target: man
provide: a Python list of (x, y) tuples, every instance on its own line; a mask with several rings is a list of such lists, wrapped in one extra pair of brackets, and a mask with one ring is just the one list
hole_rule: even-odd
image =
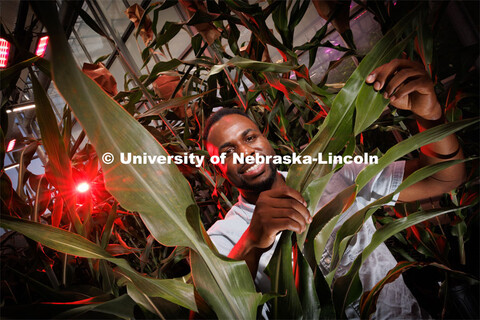
[[(222, 109), (208, 119), (205, 134), (208, 152), (211, 156), (225, 153), (226, 161), (218, 166), (220, 173), (240, 191), (239, 202), (229, 211), (224, 220), (218, 221), (207, 231), (221, 254), (246, 262), (257, 285), (264, 292), (269, 292), (269, 280), (264, 271), (273, 253), (281, 231), (288, 230), (301, 233), (312, 220), (305, 201), (299, 193), (286, 185), (283, 177), (272, 164), (240, 164), (233, 161), (233, 154), (270, 156), (275, 154), (267, 139), (263, 136), (256, 125), (244, 114), (240, 112)], [(420, 131), (444, 123), (442, 109), (437, 100), (432, 83), (422, 65), (408, 60), (394, 60), (377, 68), (367, 77), (366, 82), (373, 85), (375, 90), (382, 90), (392, 105), (400, 109), (411, 110), (416, 116)], [(420, 159), (396, 162), (386, 168), (359, 193), (353, 205), (343, 214), (327, 244), (319, 266), (325, 274), (329, 268), (332, 245), (337, 230), (348, 217), (371, 202), (394, 191), (405, 177), (422, 166), (447, 160), (463, 158), (463, 154), (455, 136), (451, 135), (438, 142), (422, 147)], [(396, 318), (418, 318), (422, 316), (415, 299), (405, 285), (400, 277), (382, 290), (377, 304), (376, 319)], [(448, 168), (402, 191), (395, 200), (408, 202), (438, 196), (456, 187), (464, 180), (465, 172), (463, 163)], [(383, 243), (367, 259), (359, 271), (364, 291), (369, 290), (397, 263)], [(326, 188), (319, 203), (319, 208), (335, 197), (340, 192), (353, 183), (358, 173), (363, 169), (364, 165), (346, 165), (335, 173)], [(343, 275), (356, 257), (370, 241), (375, 228), (369, 218), (346, 251), (336, 276)], [(347, 310), (348, 318), (358, 318), (358, 303)]]

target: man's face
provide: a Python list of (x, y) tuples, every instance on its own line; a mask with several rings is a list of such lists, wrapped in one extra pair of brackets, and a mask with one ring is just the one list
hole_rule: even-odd
[(234, 152), (241, 156), (242, 152), (246, 156), (257, 154), (261, 156), (272, 155), (276, 155), (268, 141), (259, 130), (255, 123), (246, 117), (235, 114), (231, 114), (223, 117), (212, 126), (209, 132), (207, 140), (207, 150), (211, 156), (218, 155), (225, 153), (226, 157), (224, 164), (217, 165), (223, 175), (229, 182), (240, 190), (260, 192), (270, 189), (275, 179), (276, 169), (273, 164), (258, 164), (234, 163), (233, 158)]

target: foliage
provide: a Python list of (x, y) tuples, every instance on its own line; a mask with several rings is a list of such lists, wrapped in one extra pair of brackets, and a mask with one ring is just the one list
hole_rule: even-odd
[[(469, 182), (450, 195), (450, 200), (440, 208), (425, 211), (418, 207), (397, 209), (399, 219), (386, 215), (370, 244), (358, 257), (347, 274), (332, 282), (331, 274), (324, 277), (318, 267), (318, 258), (335, 223), (357, 192), (381, 169), (422, 146), (457, 131), (466, 132), (477, 120), (461, 120), (459, 101), (445, 100), (452, 122), (410, 137), (394, 146), (373, 137), (386, 132), (404, 132), (404, 118), (386, 108), (389, 102), (364, 82), (365, 77), (376, 67), (406, 52), (414, 59), (423, 61), (429, 70), (437, 71), (431, 48), (434, 40), (424, 17), (430, 12), (426, 7), (399, 6), (389, 12), (366, 1), (366, 8), (376, 13), (392, 13), (381, 24), (386, 34), (365, 57), (356, 54), (351, 32), (342, 30), (348, 49), (325, 40), (330, 21), (338, 28), (339, 17), (332, 15), (310, 41), (294, 47), (295, 29), (309, 7), (309, 1), (273, 1), (263, 4), (229, 0), (181, 2), (189, 16), (189, 21), (179, 22), (166, 21), (159, 32), (158, 14), (177, 2), (152, 3), (144, 12), (137, 6), (129, 14), (144, 42), (142, 74), (129, 73), (124, 90), (111, 97), (77, 68), (59, 21), (53, 2), (31, 2), (32, 7), (50, 34), (53, 56), (50, 62), (35, 57), (17, 42), (18, 49), (24, 51), (15, 65), (2, 72), (2, 90), (11, 91), (10, 84), (21, 69), (29, 68), (37, 109), (37, 118), (48, 159), (45, 176), (36, 176), (25, 170), (39, 143), (33, 140), (23, 152), (17, 192), (2, 169), (2, 227), (11, 230), (2, 237), (2, 269), (4, 308), (8, 317), (30, 317), (36, 313), (67, 318), (85, 316), (132, 318), (187, 318), (191, 310), (207, 318), (255, 318), (259, 306), (272, 298), (272, 317), (307, 318), (343, 318), (345, 306), (362, 295), (358, 274), (361, 263), (376, 246), (394, 235), (406, 246), (401, 252), (411, 264), (401, 263), (371, 291), (362, 296), (363, 315), (374, 312), (376, 297), (383, 286), (409, 268), (431, 265), (444, 272), (444, 287), (454, 273), (456, 281), (472, 281), (472, 275), (462, 268), (467, 262), (465, 244), (472, 235), (472, 226), (478, 223), (477, 194), (474, 187), (479, 173), (473, 164)], [(118, 160), (121, 152), (158, 154), (203, 154), (201, 135), (204, 119), (219, 106), (241, 106), (254, 118), (279, 155), (295, 152), (304, 154), (372, 152), (382, 155), (379, 165), (368, 166), (357, 178), (356, 185), (345, 190), (316, 214), (310, 228), (303, 234), (283, 233), (268, 269), (274, 288), (273, 294), (257, 293), (245, 263), (228, 259), (218, 254), (204, 231), (234, 202), (236, 192), (206, 163), (203, 167), (167, 165), (138, 166), (107, 164), (98, 158), (109, 151)], [(319, 46), (345, 52), (345, 59), (355, 58), (361, 62), (340, 91), (312, 81), (307, 67), (299, 63), (301, 54), (309, 50), (310, 66), (323, 57), (315, 57)], [(333, 170), (328, 165), (290, 167), (287, 183), (303, 193), (313, 211)], [(331, 268), (334, 272), (347, 245), (365, 220), (392, 198), (392, 194), (376, 201), (351, 217), (337, 234)], [(37, 79), (40, 70), (50, 76), (67, 104), (60, 129), (46, 94)], [(199, 33), (191, 38), (195, 59), (183, 60), (170, 56), (169, 43), (180, 31), (194, 26)], [(419, 170), (402, 183), (396, 192), (454, 163), (448, 162)], [(446, 213), (451, 219), (450, 235), (439, 235), (427, 220)], [(78, 144), (70, 145), (72, 122), (71, 111), (84, 130)], [(80, 17), (95, 31), (112, 42), (108, 34), (83, 10)], [(450, 264), (449, 246), (441, 243), (456, 243), (461, 265)], [(92, 190), (80, 196), (75, 193), (76, 182), (90, 182)], [(247, 47), (239, 43), (240, 27), (252, 32)], [(271, 62), (269, 51), (273, 48), (280, 52), (283, 62)], [(414, 249), (425, 257), (416, 263), (406, 251)], [(472, 157), (479, 151), (477, 144), (466, 147)], [(271, 15), (276, 31), (268, 29), (266, 21)], [(292, 249), (296, 258), (296, 276), (291, 263)], [(19, 313), (18, 304), (35, 306)], [(85, 134), (89, 139), (82, 149), (78, 147)], [(479, 115), (470, 111), (467, 118)], [(406, 236), (398, 233), (406, 228)]]

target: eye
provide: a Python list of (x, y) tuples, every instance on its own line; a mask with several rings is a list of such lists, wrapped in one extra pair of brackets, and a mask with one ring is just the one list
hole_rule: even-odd
[(225, 155), (228, 156), (232, 154), (233, 154), (234, 150), (234, 148), (232, 147), (231, 148), (223, 149), (225, 150), (221, 153), (227, 154)]
[(246, 139), (247, 142), (251, 142), (255, 141), (256, 137), (256, 135), (249, 135), (251, 136), (247, 136)]

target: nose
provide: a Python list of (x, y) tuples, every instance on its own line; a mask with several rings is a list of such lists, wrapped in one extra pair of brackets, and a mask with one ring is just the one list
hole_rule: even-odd
[(253, 148), (247, 144), (246, 143), (242, 143), (238, 148), (239, 153), (241, 154), (242, 153), (246, 155), (246, 156), (255, 154), (255, 152), (254, 148)]

